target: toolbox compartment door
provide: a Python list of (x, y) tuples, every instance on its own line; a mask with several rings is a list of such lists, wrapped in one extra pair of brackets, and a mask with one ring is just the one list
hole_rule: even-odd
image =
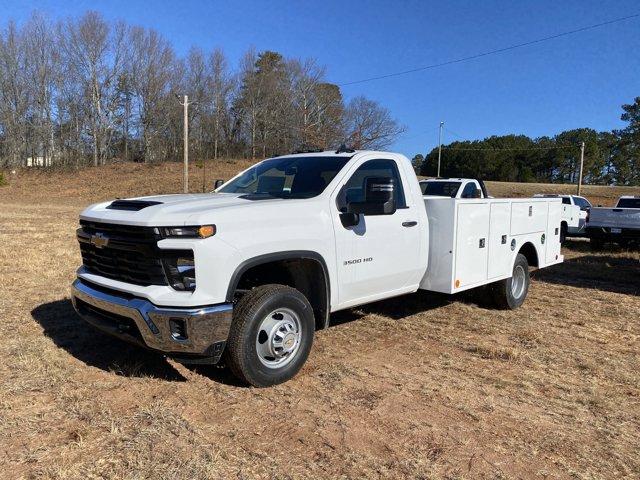
[(547, 225), (547, 202), (527, 201), (515, 201), (512, 203), (511, 216), (511, 229), (510, 234), (513, 236), (538, 232), (542, 232), (546, 231)]
[(510, 222), (511, 206), (511, 202), (503, 202), (499, 203), (495, 202), (490, 205), (490, 226), (488, 251), (488, 279), (496, 278), (501, 276), (510, 275), (511, 271), (513, 254), (511, 250), (511, 238), (509, 235), (509, 226)]
[(460, 203), (458, 207), (456, 249), (455, 262), (454, 289), (472, 285), (487, 281), (488, 243), (490, 208), (490, 203)]

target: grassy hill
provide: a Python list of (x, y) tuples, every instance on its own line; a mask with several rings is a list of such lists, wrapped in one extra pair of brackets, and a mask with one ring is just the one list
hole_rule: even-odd
[[(24, 169), (14, 172), (3, 172), (7, 184), (0, 189), (0, 201), (9, 203), (16, 198), (27, 199), (33, 203), (61, 202), (81, 205), (118, 197), (125, 197), (182, 192), (182, 163), (147, 164), (119, 163), (105, 166), (86, 168), (76, 171), (66, 171), (39, 169), (28, 170)], [(220, 160), (216, 161), (194, 162), (190, 164), (190, 192), (210, 191), (216, 178), (229, 179), (238, 172), (250, 166), (252, 162), (248, 160)], [(497, 197), (524, 197), (539, 193), (576, 193), (576, 185), (526, 183), (486, 182), (490, 194)], [(584, 186), (582, 194), (595, 204), (612, 205), (620, 195), (640, 195), (640, 187)]]

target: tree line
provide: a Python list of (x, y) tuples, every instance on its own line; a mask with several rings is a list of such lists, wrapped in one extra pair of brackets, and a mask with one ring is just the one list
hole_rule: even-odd
[[(519, 182), (576, 183), (579, 175), (581, 142), (585, 143), (583, 182), (592, 184), (640, 185), (640, 97), (636, 97), (632, 103), (623, 105), (621, 119), (627, 123), (626, 128), (601, 133), (587, 127), (565, 131), (552, 137), (531, 138), (524, 135), (495, 136), (475, 141), (455, 141), (442, 147), (441, 156), (441, 177), (473, 177), (493, 180)], [(438, 150), (437, 146), (426, 155), (418, 154), (413, 159), (414, 164), (423, 176), (435, 176), (437, 172)]]
[(383, 148), (393, 143), (403, 129), (383, 106), (361, 95), (345, 102), (339, 87), (326, 81), (324, 68), (313, 59), (287, 59), (277, 52), (248, 50), (234, 68), (222, 50), (204, 51), (193, 47), (184, 58), (178, 56), (170, 42), (155, 30), (106, 20), (98, 13), (90, 11), (80, 17), (54, 22), (35, 12), (21, 27), (10, 20), (0, 34), (0, 167), (25, 166), (28, 160), (55, 165), (98, 165), (117, 160), (155, 162), (180, 159), (182, 155), (183, 114), (178, 95), (189, 94), (189, 140), (191, 157), (197, 159), (232, 157), (258, 158), (312, 148), (333, 148), (344, 142), (356, 148)]

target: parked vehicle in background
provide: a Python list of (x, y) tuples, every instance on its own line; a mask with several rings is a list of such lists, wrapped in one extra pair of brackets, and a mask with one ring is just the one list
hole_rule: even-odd
[(640, 196), (623, 196), (618, 199), (616, 206), (612, 208), (598, 207), (594, 207), (590, 209), (586, 230), (592, 244), (595, 249), (601, 248), (603, 244), (609, 242), (616, 243), (624, 247), (640, 243)]
[(563, 204), (562, 213), (562, 227), (561, 243), (568, 237), (579, 237), (586, 236), (585, 229), (586, 221), (591, 204), (586, 198), (574, 195), (550, 194), (537, 194), (533, 197), (560, 198)]
[(484, 184), (481, 180), (464, 178), (435, 178), (420, 181), (420, 187), (423, 195), (431, 197), (460, 198), (490, 198)]
[[(297, 374), (309, 355), (315, 330), (327, 327), (332, 312), (423, 289), (451, 294), (490, 284), (488, 292), (500, 308), (518, 309), (528, 295), (530, 266), (541, 268), (562, 262), (560, 238), (561, 201), (548, 198), (497, 199), (423, 195), (410, 161), (401, 154), (343, 149), (337, 151), (296, 154), (268, 159), (251, 167), (210, 193), (157, 196), (99, 203), (83, 210), (77, 234), (83, 261), (72, 287), (72, 300), (79, 314), (99, 329), (136, 344), (159, 351), (183, 363), (217, 363), (223, 355), (231, 370), (242, 380), (257, 387), (282, 383)], [(482, 186), (475, 183), (475, 197)]]

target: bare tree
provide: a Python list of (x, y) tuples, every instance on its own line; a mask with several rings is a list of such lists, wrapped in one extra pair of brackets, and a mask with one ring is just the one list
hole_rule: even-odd
[(59, 30), (59, 37), (66, 69), (80, 85), (86, 96), (90, 106), (89, 113), (90, 134), (92, 138), (93, 158), (94, 165), (104, 163), (113, 131), (117, 106), (117, 80), (123, 67), (123, 48), (127, 27), (122, 23), (109, 25), (98, 12), (89, 11), (77, 21), (70, 20), (64, 23)]
[(54, 107), (54, 98), (60, 74), (59, 67), (59, 56), (55, 46), (53, 30), (41, 14), (33, 14), (23, 29), (23, 36), (26, 56), (25, 73), (28, 79), (29, 97), (31, 101), (30, 110), (31, 125), (33, 134), (30, 149), (32, 156), (42, 156), (45, 164), (57, 161), (55, 138)]
[(324, 68), (318, 66), (314, 59), (302, 60), (293, 60), (288, 63), (290, 75), (292, 104), (295, 123), (292, 127), (292, 134), (299, 145), (303, 146), (327, 148), (333, 146), (344, 137), (342, 121), (344, 113), (344, 106), (339, 86), (324, 82)]
[(396, 139), (404, 130), (391, 116), (390, 112), (376, 102), (361, 96), (352, 99), (348, 104), (345, 115), (346, 129), (349, 142), (354, 148), (361, 149), (382, 149), (393, 143)]
[(222, 131), (229, 128), (227, 124), (225, 129), (223, 123), (229, 124), (230, 118), (230, 111), (231, 97), (234, 87), (234, 79), (229, 72), (227, 60), (222, 50), (216, 48), (211, 54), (209, 58), (209, 77), (208, 88), (211, 96), (212, 120), (213, 150), (213, 158), (217, 159), (219, 155), (219, 145)]
[(296, 122), (293, 126), (294, 130), (292, 133), (300, 144), (306, 146), (317, 141), (315, 133), (320, 119), (317, 113), (321, 106), (316, 95), (316, 88), (324, 76), (324, 69), (317, 66), (315, 60), (309, 59), (305, 61), (295, 60), (289, 61), (287, 65), (291, 87), (292, 106), (295, 113), (295, 117)]
[(288, 59), (273, 51), (257, 52), (252, 49), (246, 52), (237, 69), (231, 69), (222, 49), (206, 52), (193, 47), (184, 58), (177, 58), (171, 44), (156, 31), (105, 20), (99, 13), (89, 12), (82, 16), (54, 24), (42, 15), (35, 14), (20, 28), (10, 21), (0, 33), (0, 165), (24, 165), (28, 156), (50, 159), (57, 164), (81, 165), (89, 163), (99, 165), (113, 159), (159, 161), (179, 159), (182, 148), (182, 111), (174, 94), (188, 94), (192, 102), (189, 138), (194, 158), (218, 158), (223, 155), (267, 156), (303, 147), (333, 147), (346, 138), (359, 147), (378, 147), (390, 144), (401, 130), (385, 108), (361, 97), (354, 99), (346, 109), (339, 86), (325, 82), (325, 69), (312, 59)]
[(14, 166), (23, 165), (25, 156), (25, 146), (27, 142), (27, 119), (28, 107), (30, 102), (29, 97), (28, 80), (25, 75), (26, 67), (26, 56), (23, 42), (21, 36), (13, 22), (9, 22), (8, 27), (0, 39), (0, 121), (2, 125), (5, 155), (8, 159), (7, 164)]
[(337, 147), (345, 139), (344, 126), (345, 107), (340, 89), (337, 85), (329, 83), (320, 83), (315, 86), (316, 109), (313, 112), (316, 123), (316, 142), (324, 148)]
[[(151, 161), (165, 159), (170, 148), (166, 143), (167, 139), (171, 143), (171, 138), (165, 138), (165, 145), (162, 137), (167, 134), (172, 122), (171, 112), (177, 113), (175, 98), (169, 98), (174, 85), (178, 85), (183, 73), (176, 59), (173, 50), (167, 41), (154, 30), (147, 30), (141, 27), (134, 27), (131, 32), (130, 39), (132, 54), (128, 69), (131, 76), (137, 114), (138, 135), (142, 143), (142, 156), (145, 161)], [(170, 130), (177, 131), (174, 118), (174, 127)], [(176, 135), (173, 139), (175, 146), (175, 141), (180, 135)]]
[(257, 57), (255, 50), (251, 49), (246, 52), (241, 61), (240, 72), (241, 86), (239, 94), (236, 100), (234, 108), (236, 112), (241, 118), (241, 122), (247, 125), (249, 132), (249, 141), (252, 159), (256, 159), (256, 143), (259, 117), (260, 113), (262, 89), (255, 67)]

